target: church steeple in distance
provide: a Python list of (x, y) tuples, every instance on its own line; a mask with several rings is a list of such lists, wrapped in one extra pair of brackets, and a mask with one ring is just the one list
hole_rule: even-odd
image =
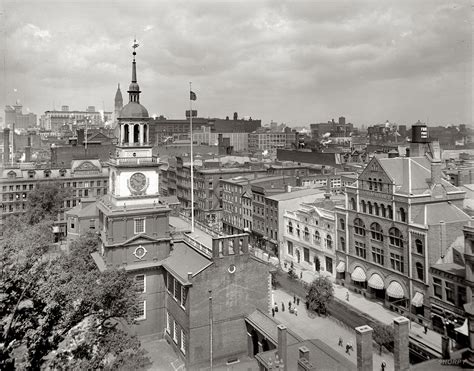
[(123, 101), (122, 94), (120, 88), (120, 84), (118, 84), (118, 87), (115, 96), (115, 110), (118, 114), (123, 107)]
[(133, 102), (137, 103), (141, 103), (139, 101), (140, 94), (141, 92), (139, 86), (137, 82), (136, 63), (135, 59), (136, 55), (136, 49), (139, 45), (136, 39), (135, 39), (132, 48), (133, 46), (133, 50), (132, 75), (132, 80), (129, 86), (129, 91), (128, 89), (129, 97), (129, 103)]

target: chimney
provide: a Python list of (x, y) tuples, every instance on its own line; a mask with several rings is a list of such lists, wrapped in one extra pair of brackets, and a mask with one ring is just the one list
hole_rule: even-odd
[(373, 342), (372, 336), (373, 330), (370, 326), (365, 325), (355, 328), (356, 333), (357, 353), (357, 371), (373, 371), (373, 348), (372, 344)]
[(28, 136), (27, 141), (27, 146), (25, 148), (25, 162), (31, 162), (31, 138), (32, 137)]
[(409, 361), (409, 320), (402, 316), (393, 319), (394, 331), (394, 367), (395, 371), (402, 371), (409, 370), (410, 366)]
[(77, 145), (82, 145), (84, 142), (84, 129), (78, 129), (77, 132)]
[(277, 351), (280, 359), (282, 359), (284, 364), (283, 367), (283, 371), (287, 371), (288, 370), (287, 359), (287, 327), (281, 324), (277, 326), (278, 334), (278, 346)]
[(308, 371), (315, 370), (315, 369), (309, 360), (309, 350), (307, 347), (303, 346), (299, 348), (299, 356), (297, 368), (298, 371)]
[(233, 116), (233, 120), (238, 120), (238, 113), (236, 112), (234, 112)]
[(432, 159), (431, 164), (431, 186), (432, 186), (441, 182), (442, 175), (441, 166), (441, 161), (438, 159)]
[(192, 272), (188, 272), (187, 275), (187, 280), (190, 282), (192, 279), (193, 273)]

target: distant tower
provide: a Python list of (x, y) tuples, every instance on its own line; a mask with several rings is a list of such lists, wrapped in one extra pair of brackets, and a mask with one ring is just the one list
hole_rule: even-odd
[(122, 94), (120, 88), (120, 84), (118, 84), (118, 87), (115, 95), (114, 114), (113, 127), (115, 128), (117, 124), (117, 120), (120, 114), (120, 112), (123, 107), (123, 101)]

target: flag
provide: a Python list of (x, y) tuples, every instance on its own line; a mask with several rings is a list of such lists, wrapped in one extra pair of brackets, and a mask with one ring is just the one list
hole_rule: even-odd
[(190, 100), (191, 100), (195, 101), (197, 98), (196, 94), (192, 91), (190, 91)]
[(136, 49), (139, 45), (139, 44), (135, 38), (132, 48)]

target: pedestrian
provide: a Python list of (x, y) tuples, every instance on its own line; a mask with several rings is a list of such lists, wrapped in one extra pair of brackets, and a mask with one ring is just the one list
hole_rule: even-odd
[(426, 324), (424, 324), (424, 334), (427, 334), (428, 328)]
[(278, 306), (275, 302), (275, 309), (274, 307), (275, 312), (278, 312), (279, 308), (278, 310)]
[(285, 311), (285, 307), (283, 301), (281, 307), (282, 307), (282, 311), (283, 313)]
[(301, 271), (300, 274), (300, 279), (304, 278), (302, 277), (303, 275)]
[(276, 316), (275, 315), (275, 310), (276, 309), (272, 308), (272, 317)]
[(339, 337), (338, 346), (343, 347), (343, 340), (341, 336)]
[(350, 351), (349, 353), (350, 348), (349, 344), (346, 344), (346, 353), (350, 355)]
[(386, 363), (385, 361), (382, 361), (381, 366), (381, 371), (385, 371)]
[(294, 313), (296, 317), (297, 315), (297, 309), (298, 308), (294, 307)]
[(350, 302), (349, 301), (349, 291), (347, 291), (346, 294), (346, 301)]
[(288, 307), (290, 311), (291, 309), (291, 303), (292, 305), (291, 301), (291, 299), (288, 303)]
[(299, 296), (296, 300), (297, 305), (299, 306), (300, 300)]
[(354, 350), (352, 341), (349, 341), (348, 344), (349, 348), (352, 350)]

